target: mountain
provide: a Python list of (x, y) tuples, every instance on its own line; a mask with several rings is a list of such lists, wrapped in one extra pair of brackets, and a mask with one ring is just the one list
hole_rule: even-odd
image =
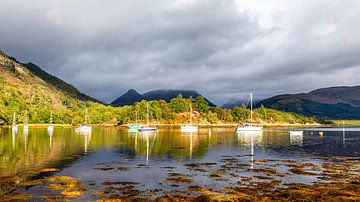
[(335, 119), (360, 119), (360, 86), (342, 86), (338, 87), (323, 88), (315, 90), (308, 93), (292, 94), (287, 94), (275, 96), (264, 100), (259, 103), (266, 107), (280, 110), (302, 114), (308, 116), (314, 116), (318, 118)]
[[(242, 99), (238, 99), (232, 98), (234, 99), (230, 99), (229, 101), (222, 105), (222, 108), (232, 109), (237, 106), (247, 105), (249, 104), (248, 102), (250, 101)], [(253, 107), (255, 108), (261, 100), (253, 100)]]
[[(202, 95), (195, 91), (191, 90), (155, 90), (147, 92), (141, 95), (136, 91), (132, 89), (130, 89), (130, 90), (112, 102), (111, 105), (116, 106), (132, 105), (133, 104), (142, 100), (164, 100), (168, 102), (173, 98), (177, 97), (180, 93), (184, 98), (188, 98), (192, 97), (195, 98)], [(209, 106), (216, 106), (206, 98), (204, 99), (208, 102)]]
[(116, 106), (132, 105), (133, 103), (138, 102), (144, 99), (141, 94), (139, 94), (136, 90), (132, 89), (131, 89), (126, 92), (126, 93), (119, 97), (111, 103), (111, 105)]
[(86, 105), (85, 101), (96, 101), (96, 100), (80, 92), (71, 85), (47, 73), (37, 66), (31, 63), (25, 64), (20, 63), (14, 58), (7, 55), (2, 51), (0, 51), (0, 124), (9, 124), (11, 121), (13, 112), (16, 112), (20, 122), (24, 117), (27, 112), (29, 115), (29, 121), (39, 123), (47, 119), (51, 111), (61, 120), (70, 119), (66, 113)]

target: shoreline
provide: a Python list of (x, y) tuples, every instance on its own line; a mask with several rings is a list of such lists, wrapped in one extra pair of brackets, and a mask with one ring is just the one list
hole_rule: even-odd
[[(276, 128), (306, 128), (325, 127), (334, 127), (339, 125), (335, 125), (313, 124), (262, 124), (263, 128), (267, 129)], [(198, 124), (199, 129), (200, 128), (233, 128), (240, 124), (232, 123), (230, 124)], [(180, 128), (182, 124), (151, 124), (151, 126), (154, 126), (160, 129), (175, 129)], [(127, 129), (129, 125), (107, 125), (105, 124), (101, 125), (97, 125), (93, 124), (95, 125), (90, 125), (94, 128), (112, 128)], [(77, 128), (78, 126), (79, 125), (61, 124), (51, 124), (56, 128)], [(28, 124), (29, 128), (45, 128), (50, 124)], [(12, 126), (10, 125), (0, 125), (0, 128), (9, 128)], [(18, 124), (19, 128), (23, 128), (23, 124)]]

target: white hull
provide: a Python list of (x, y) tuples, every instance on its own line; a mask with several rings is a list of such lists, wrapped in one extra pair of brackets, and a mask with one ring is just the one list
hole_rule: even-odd
[(13, 125), (12, 127), (12, 131), (15, 132), (19, 131), (18, 130), (18, 125)]
[(303, 135), (303, 131), (289, 131), (290, 136), (302, 136)]
[(53, 131), (54, 129), (55, 128), (51, 125), (50, 124), (47, 128), (48, 131)]
[(198, 130), (198, 126), (192, 125), (182, 125), (181, 128), (181, 132), (197, 132)]
[(238, 132), (253, 131), (262, 131), (263, 127), (246, 126), (245, 126), (237, 126), (236, 131)]
[(146, 126), (143, 126), (137, 129), (139, 132), (155, 132), (158, 130), (155, 128), (150, 127)]
[(81, 133), (88, 133), (92, 131), (92, 130), (91, 126), (81, 126), (77, 128), (76, 127), (75, 131)]

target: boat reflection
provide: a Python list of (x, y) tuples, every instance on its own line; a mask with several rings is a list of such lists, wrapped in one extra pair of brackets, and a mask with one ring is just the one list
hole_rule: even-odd
[(239, 143), (250, 146), (250, 155), (249, 153), (250, 159), (250, 168), (253, 169), (254, 167), (254, 145), (262, 143), (262, 131), (241, 131), (237, 132), (238, 140)]
[(297, 145), (301, 146), (303, 143), (303, 131), (289, 131), (289, 137), (291, 146), (292, 145)]
[(55, 130), (49, 130), (48, 128), (47, 133), (49, 137), (49, 144), (50, 148), (52, 148), (52, 144), (53, 132)]

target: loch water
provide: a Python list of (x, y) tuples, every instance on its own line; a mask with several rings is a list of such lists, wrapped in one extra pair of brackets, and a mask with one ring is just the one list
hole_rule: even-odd
[[(304, 130), (302, 134), (291, 135), (288, 129), (266, 129), (261, 133), (254, 134), (244, 133), (236, 133), (233, 128), (200, 128), (199, 133), (182, 133), (176, 129), (162, 129), (155, 133), (145, 133), (131, 132), (126, 129), (108, 128), (94, 128), (91, 133), (83, 134), (76, 133), (74, 129), (64, 128), (55, 128), (52, 132), (45, 129), (32, 129), (15, 132), (8, 128), (0, 128), (0, 178), (15, 177), (18, 183), (55, 176), (69, 176), (81, 182), (86, 190), (102, 190), (106, 188), (107, 182), (123, 182), (132, 183), (134, 189), (147, 193), (157, 190), (153, 197), (161, 195), (161, 191), (187, 191), (189, 186), (197, 186), (213, 190), (220, 190), (225, 187), (232, 186), (249, 178), (261, 181), (274, 178), (285, 183), (313, 183), (320, 180), (316, 175), (302, 175), (289, 173), (287, 163), (307, 162), (316, 166), (329, 161), (335, 162), (326, 157), (344, 157), (359, 159), (360, 155), (360, 128), (317, 128)], [(31, 186), (19, 187), (17, 191), (33, 193), (33, 199), (40, 198), (43, 194), (48, 193), (59, 195), (59, 190), (49, 189), (48, 184), (36, 184)], [(87, 192), (76, 199), (80, 200), (97, 199), (102, 197), (91, 192)], [(262, 169), (274, 170), (274, 175), (270, 176), (265, 173), (257, 172)], [(48, 168), (53, 168), (53, 172), (42, 172)], [(315, 169), (314, 173), (320, 171)]]

